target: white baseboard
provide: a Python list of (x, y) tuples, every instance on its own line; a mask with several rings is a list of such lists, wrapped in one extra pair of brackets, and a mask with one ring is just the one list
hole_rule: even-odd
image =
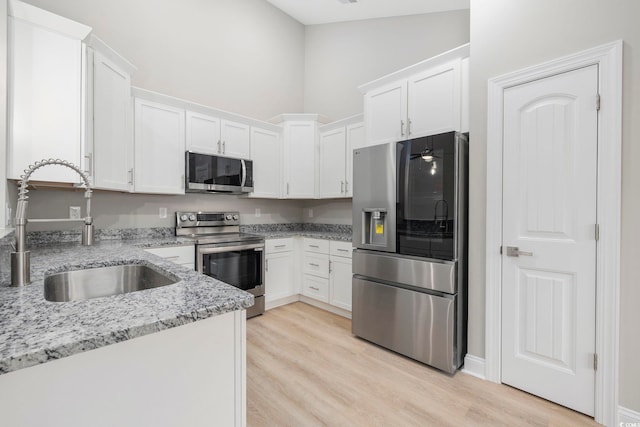
[(616, 427), (640, 427), (640, 412), (639, 412), (619, 406), (618, 413), (618, 422)]
[(312, 298), (307, 297), (303, 295), (300, 295), (300, 301), (305, 303), (330, 312), (346, 318), (352, 319), (351, 312), (316, 300)]
[(295, 302), (300, 301), (300, 296), (299, 294), (295, 294), (290, 296), (281, 298), (271, 301), (267, 301), (265, 304), (265, 310), (269, 310), (277, 307), (289, 304)]
[(470, 354), (466, 354), (464, 362), (464, 366), (462, 372), (476, 377), (485, 380), (485, 359)]

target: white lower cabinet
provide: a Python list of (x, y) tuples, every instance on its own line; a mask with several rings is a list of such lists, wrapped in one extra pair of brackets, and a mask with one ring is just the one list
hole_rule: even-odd
[(296, 258), (294, 240), (293, 238), (285, 238), (281, 239), (270, 239), (265, 242), (265, 300), (267, 304), (290, 297), (297, 295), (299, 292), (296, 280), (296, 275), (295, 262)]
[(329, 284), (329, 304), (343, 309), (348, 311), (352, 311), (352, 277), (351, 242), (330, 241), (330, 245)]
[(308, 238), (304, 238), (302, 294), (303, 295), (351, 312), (351, 277), (352, 273), (351, 262), (351, 242), (331, 241)]

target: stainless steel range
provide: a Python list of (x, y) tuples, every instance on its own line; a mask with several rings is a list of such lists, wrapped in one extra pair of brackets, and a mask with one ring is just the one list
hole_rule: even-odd
[(194, 239), (196, 254), (196, 270), (201, 273), (217, 279), (253, 294), (255, 298), (255, 304), (247, 310), (247, 319), (264, 313), (264, 237), (240, 232), (239, 212), (176, 212), (176, 235)]

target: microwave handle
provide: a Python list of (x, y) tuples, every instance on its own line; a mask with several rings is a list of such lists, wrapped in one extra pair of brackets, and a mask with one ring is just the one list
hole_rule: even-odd
[(245, 187), (247, 171), (246, 168), (246, 164), (244, 159), (241, 159), (242, 172), (241, 187)]

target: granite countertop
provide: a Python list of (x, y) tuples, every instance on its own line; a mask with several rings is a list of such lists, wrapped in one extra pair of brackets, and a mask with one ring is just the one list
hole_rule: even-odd
[(350, 225), (322, 224), (301, 224), (270, 224), (248, 225), (242, 226), (244, 232), (260, 235), (267, 239), (293, 237), (299, 236), (330, 240), (347, 241), (352, 241), (352, 230)]
[[(232, 311), (248, 308), (253, 305), (253, 296), (234, 287), (146, 252), (141, 248), (192, 244), (191, 241), (173, 237), (162, 237), (127, 241), (105, 240), (88, 247), (70, 243), (38, 247), (31, 246), (31, 284), (20, 288), (10, 287), (10, 247), (0, 247), (0, 375), (9, 372), (178, 326)], [(49, 302), (44, 299), (44, 274), (93, 267), (101, 267), (121, 264), (143, 264), (163, 271), (180, 281), (172, 285), (113, 296), (62, 303)]]

